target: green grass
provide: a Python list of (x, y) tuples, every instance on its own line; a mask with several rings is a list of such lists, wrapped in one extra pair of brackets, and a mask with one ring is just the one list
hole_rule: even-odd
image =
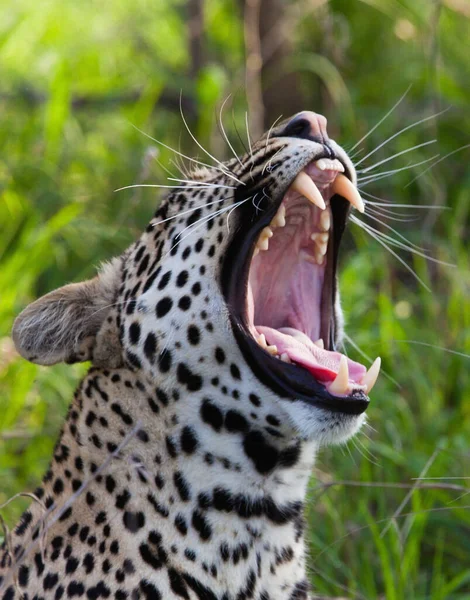
[[(152, 191), (114, 193), (115, 188), (141, 181), (165, 183), (166, 173), (149, 156), (155, 145), (134, 127), (188, 153), (199, 153), (184, 133), (179, 112), (164, 101), (169, 94), (177, 99), (181, 88), (193, 106), (188, 119), (201, 141), (222, 157), (228, 152), (216, 129), (215, 109), (229, 93), (235, 94), (234, 117), (243, 138), (244, 118), (242, 29), (236, 9), (229, 1), (207, 1), (207, 62), (197, 79), (189, 77), (184, 3), (119, 1), (100, 5), (59, 0), (37, 3), (27, 0), (0, 6), (0, 148), (0, 505), (20, 490), (33, 490), (45, 470), (62, 420), (84, 366), (37, 367), (17, 358), (9, 337), (13, 319), (28, 302), (58, 286), (91, 276), (99, 262), (119, 253), (142, 231), (159, 197)], [(383, 357), (383, 373), (372, 395), (367, 427), (346, 447), (323, 450), (314, 474), (308, 512), (311, 577), (318, 594), (390, 600), (462, 600), (470, 597), (470, 497), (457, 487), (470, 487), (470, 392), (470, 173), (468, 148), (452, 156), (405, 188), (426, 165), (368, 185), (365, 189), (394, 203), (445, 204), (449, 210), (403, 210), (419, 218), (411, 222), (388, 222), (415, 244), (426, 247), (435, 259), (456, 264), (452, 269), (400, 251), (400, 255), (431, 290), (427, 291), (399, 261), (353, 223), (342, 249), (341, 286), (348, 335), (369, 358)], [(434, 138), (438, 142), (384, 164), (380, 171), (419, 162), (438, 152), (443, 156), (470, 142), (468, 26), (464, 3), (443, 2), (437, 27), (431, 25), (437, 4), (423, 1), (333, 2), (326, 8), (312, 9), (299, 20), (293, 39), (295, 55), (289, 67), (300, 72), (308, 107), (327, 114), (335, 138), (349, 148), (382, 117), (411, 83), (410, 93), (389, 119), (366, 140), (356, 161), (398, 130), (445, 107), (451, 110), (393, 140), (363, 164), (370, 164)], [(29, 501), (21, 498), (1, 510), (7, 524), (12, 525)], [(229, 108), (224, 122), (236, 147), (240, 149)], [(427, 488), (409, 490), (426, 467)], [(160, 148), (159, 161), (173, 169), (171, 152)], [(361, 360), (358, 350), (345, 343), (351, 356)]]

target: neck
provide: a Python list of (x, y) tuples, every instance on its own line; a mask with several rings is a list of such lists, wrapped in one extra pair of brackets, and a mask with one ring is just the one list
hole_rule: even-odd
[[(172, 597), (170, 588), (192, 589), (199, 598), (211, 598), (208, 589), (217, 591), (217, 598), (306, 598), (303, 531), (303, 504), (315, 450), (311, 444), (294, 439), (288, 427), (282, 426), (274, 416), (264, 414), (255, 398), (235, 400), (220, 390), (208, 398), (195, 392), (182, 399), (163, 385), (158, 387), (126, 369), (111, 371), (92, 369), (82, 383), (69, 413), (50, 471), (45, 479), (44, 498), (52, 497), (59, 510), (73, 493), (77, 495), (71, 508), (54, 527), (69, 532), (74, 523), (93, 523), (97, 545), (116, 541), (121, 556), (135, 557), (137, 563), (136, 586), (144, 575), (149, 581), (154, 580), (164, 597)], [(169, 583), (162, 571), (165, 567), (171, 574)], [(202, 595), (196, 590), (204, 588), (209, 595)]]

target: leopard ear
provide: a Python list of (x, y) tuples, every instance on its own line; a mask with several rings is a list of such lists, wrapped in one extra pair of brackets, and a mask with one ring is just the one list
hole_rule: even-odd
[(43, 365), (51, 365), (63, 361), (68, 363), (81, 362), (92, 359), (97, 336), (111, 309), (116, 300), (120, 277), (120, 259), (116, 259), (104, 265), (96, 277), (88, 281), (67, 285), (49, 293), (31, 304), (18, 316), (14, 323), (12, 335), (17, 350), (23, 357), (32, 362)]

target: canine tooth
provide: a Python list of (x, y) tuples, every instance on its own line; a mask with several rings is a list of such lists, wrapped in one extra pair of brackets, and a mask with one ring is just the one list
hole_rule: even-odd
[(359, 212), (364, 213), (364, 203), (357, 189), (347, 177), (342, 174), (338, 174), (333, 184), (332, 189), (333, 193), (339, 194), (352, 204)]
[(338, 395), (340, 394), (344, 394), (347, 392), (349, 381), (349, 375), (347, 358), (342, 354), (341, 358), (338, 372), (336, 377), (329, 387), (328, 391), (332, 394)]
[(374, 386), (377, 380), (380, 370), (381, 363), (381, 359), (379, 356), (373, 363), (367, 372), (362, 379), (361, 384), (366, 386), (366, 393), (370, 392)]
[(296, 177), (292, 183), (290, 189), (301, 194), (309, 200), (309, 201), (324, 211), (326, 207), (322, 195), (313, 181), (303, 170)]
[(320, 214), (320, 228), (325, 231), (328, 231), (330, 228), (331, 220), (330, 216), (329, 211), (325, 211)]
[(324, 342), (322, 338), (319, 338), (318, 340), (314, 342), (315, 345), (322, 349), (324, 349)]
[(281, 361), (285, 362), (290, 364), (291, 362), (291, 361), (287, 353), (282, 353), (280, 357)]

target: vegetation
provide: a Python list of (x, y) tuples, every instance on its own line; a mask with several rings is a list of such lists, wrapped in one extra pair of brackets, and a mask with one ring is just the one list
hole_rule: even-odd
[[(167, 170), (177, 171), (175, 155), (144, 134), (192, 155), (201, 154), (184, 128), (179, 103), (197, 139), (220, 158), (230, 154), (217, 126), (219, 108), (228, 96), (223, 115), (224, 126), (238, 152), (246, 142), (245, 113), (248, 109), (252, 137), (282, 114), (310, 108), (328, 116), (330, 135), (350, 149), (409, 91), (387, 119), (352, 152), (359, 169), (396, 157), (361, 174), (365, 177), (397, 168), (398, 173), (363, 180), (364, 191), (397, 205), (410, 204), (417, 208), (394, 208), (369, 204), (370, 216), (362, 221), (400, 242), (425, 247), (436, 263), (392, 245), (400, 261), (377, 240), (352, 222), (342, 253), (341, 286), (351, 356), (383, 357), (383, 373), (373, 393), (368, 428), (346, 447), (322, 450), (314, 477), (308, 514), (311, 578), (318, 593), (362, 599), (435, 600), (470, 598), (470, 357), (470, 169), (470, 120), (469, 3), (465, 0), (248, 0), (245, 5), (227, 0), (116, 0), (104, 3), (64, 0), (0, 2), (0, 232), (0, 505), (21, 490), (34, 490), (46, 468), (64, 413), (86, 365), (40, 368), (17, 357), (9, 335), (13, 319), (28, 302), (60, 285), (92, 276), (99, 262), (120, 253), (143, 229), (159, 197), (155, 189), (113, 190), (137, 182), (166, 184)], [(10, 527), (30, 500), (19, 497), (1, 510)]]

